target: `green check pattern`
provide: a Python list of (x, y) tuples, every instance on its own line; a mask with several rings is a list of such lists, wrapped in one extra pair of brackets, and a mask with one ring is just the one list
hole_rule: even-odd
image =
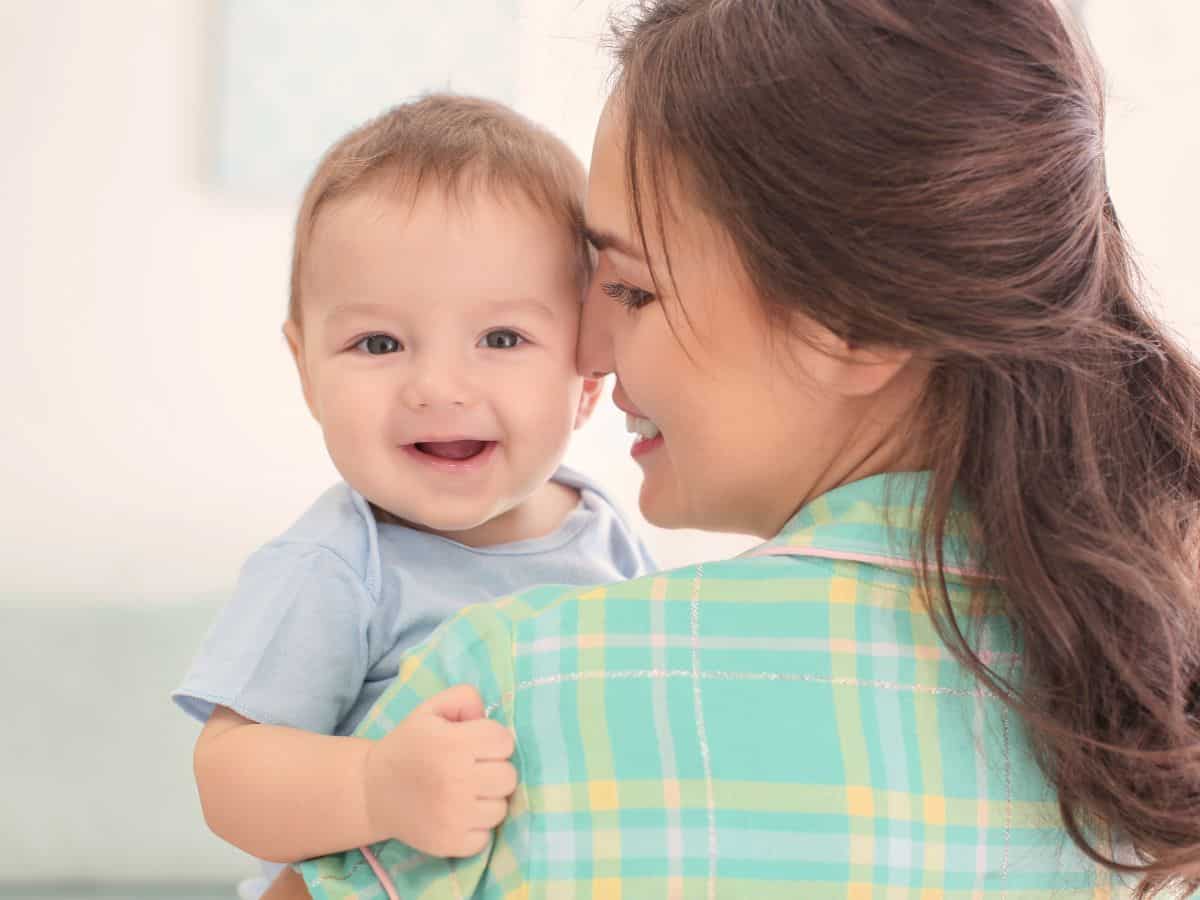
[[(1052, 790), (1032, 760), (1013, 715), (978, 686), (944, 648), (933, 629), (914, 575), (914, 544), (927, 473), (873, 477), (839, 488), (802, 509), (776, 538), (748, 555), (591, 589), (544, 587), (463, 611), (407, 657), (396, 680), (358, 730), (378, 739), (423, 701), (454, 683), (474, 683), (490, 705), (489, 714), (514, 729), (521, 785), (488, 851), (469, 860), (430, 859), (395, 841), (371, 848), (402, 898), (847, 898), (1104, 898), (1128, 896), (1128, 886), (1077, 851), (1063, 829)], [(945, 545), (953, 603), (996, 666), (1014, 666), (1018, 648), (1010, 626), (970, 568), (970, 517), (960, 507)], [(308, 889), (317, 900), (384, 900), (386, 891), (358, 850), (300, 864)]]

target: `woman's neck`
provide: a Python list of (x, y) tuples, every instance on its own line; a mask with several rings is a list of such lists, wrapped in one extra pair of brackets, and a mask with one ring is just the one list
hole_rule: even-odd
[(927, 366), (914, 363), (906, 367), (884, 390), (868, 399), (846, 419), (850, 424), (831, 446), (824, 464), (818, 469), (797, 467), (777, 490), (764, 498), (761, 518), (753, 534), (766, 540), (775, 537), (799, 510), (838, 487), (883, 473), (920, 471), (929, 467), (931, 462), (921, 426), (922, 400), (928, 380)]

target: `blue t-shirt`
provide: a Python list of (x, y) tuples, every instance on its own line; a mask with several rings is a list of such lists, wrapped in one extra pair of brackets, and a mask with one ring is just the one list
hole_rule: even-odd
[(242, 569), (234, 595), (215, 621), (181, 686), (171, 695), (183, 710), (203, 722), (219, 704), (255, 721), (336, 735), (349, 735), (397, 673), (401, 653), (426, 638), (442, 621), (465, 606), (496, 599), (538, 584), (605, 584), (643, 575), (655, 569), (649, 554), (601, 489), (578, 473), (561, 467), (553, 479), (580, 491), (581, 501), (554, 532), (544, 537), (479, 549), (405, 526), (377, 522), (367, 501), (343, 482), (327, 491), (290, 529), (252, 555)]

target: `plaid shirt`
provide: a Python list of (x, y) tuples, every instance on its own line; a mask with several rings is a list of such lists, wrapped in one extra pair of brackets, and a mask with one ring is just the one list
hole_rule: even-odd
[[(746, 555), (592, 589), (544, 587), (463, 611), (405, 659), (397, 679), (358, 730), (378, 739), (431, 695), (460, 682), (478, 686), (492, 716), (514, 730), (520, 785), (488, 851), (466, 861), (429, 858), (395, 841), (374, 845), (372, 860), (356, 850), (299, 865), (313, 898), (385, 898), (378, 867), (400, 898), (807, 898), (1126, 897), (1122, 882), (1078, 852), (1062, 827), (1053, 790), (1033, 762), (1015, 718), (951, 657), (935, 633), (916, 582), (913, 550), (928, 473), (872, 477), (834, 490), (800, 511), (774, 540)], [(1005, 618), (973, 609), (966, 513), (954, 514), (944, 548), (952, 603), (993, 664), (1002, 670), (1016, 659), (1017, 643)]]

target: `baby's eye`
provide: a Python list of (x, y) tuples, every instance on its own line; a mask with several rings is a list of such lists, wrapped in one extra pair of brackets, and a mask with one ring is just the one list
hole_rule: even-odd
[(401, 348), (400, 342), (392, 336), (380, 333), (367, 335), (355, 344), (355, 348), (363, 351), (370, 355), (383, 355), (398, 352)]
[(496, 329), (486, 334), (481, 340), (479, 345), (491, 349), (511, 349), (526, 341), (522, 336), (509, 329)]
[(629, 309), (638, 309), (653, 301), (656, 297), (653, 293), (619, 281), (601, 282), (600, 287), (603, 293), (620, 302)]

